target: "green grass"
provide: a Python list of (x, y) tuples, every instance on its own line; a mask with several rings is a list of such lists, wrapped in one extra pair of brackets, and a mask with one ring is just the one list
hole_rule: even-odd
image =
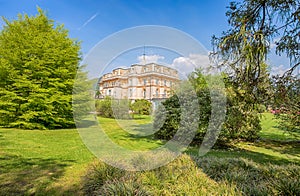
[(154, 140), (152, 134), (151, 136), (152, 130), (151, 117), (143, 115), (133, 120), (118, 120), (106, 118), (99, 117), (99, 122), (102, 128), (112, 141), (121, 146), (131, 150), (145, 150), (154, 149), (160, 147), (164, 143), (158, 140)]
[[(290, 135), (279, 128), (277, 119), (275, 119), (273, 114), (269, 113), (263, 113), (261, 120), (262, 131), (260, 133), (260, 140), (253, 142), (240, 142), (235, 144), (231, 148), (224, 150), (217, 149), (213, 149), (208, 152), (206, 156), (210, 157), (229, 158), (245, 158), (253, 160), (259, 163), (266, 163), (285, 164), (289, 163), (300, 164), (300, 144), (294, 136)], [(192, 155), (197, 155), (199, 149), (192, 147), (186, 152)]]
[(282, 141), (295, 140), (300, 138), (300, 133), (293, 133), (297, 136), (296, 137), (284, 131), (280, 128), (278, 120), (275, 118), (274, 114), (267, 112), (269, 113), (263, 113), (262, 115), (261, 122), (262, 130), (260, 133), (260, 137), (267, 140), (273, 140)]
[(41, 192), (44, 194), (58, 193), (72, 193), (77, 192), (80, 185), (80, 177), (85, 171), (86, 165), (92, 161), (94, 157), (85, 147), (80, 138), (76, 130), (61, 130), (49, 131), (27, 130), (5, 129), (0, 129), (0, 195), (13, 194), (37, 194)]
[[(83, 143), (76, 129), (70, 130), (53, 130), (49, 131), (31, 130), (5, 129), (3, 127), (0, 131), (0, 195), (13, 194), (43, 194), (54, 195), (67, 194), (77, 194), (81, 186), (81, 177), (85, 172), (87, 166), (96, 159)], [(148, 135), (147, 131), (151, 131), (151, 120), (150, 116), (136, 116), (137, 119), (132, 120), (129, 122), (125, 120), (120, 120), (119, 124), (114, 119), (104, 118), (99, 118), (101, 126), (114, 142), (129, 149), (140, 150), (152, 149), (160, 146), (162, 142), (143, 135)], [(122, 128), (125, 128), (125, 132)]]
[[(40, 195), (78, 195), (82, 186), (82, 181), (81, 176), (85, 175), (88, 166), (95, 161), (95, 158), (89, 150), (84, 145), (77, 130), (56, 130), (48, 131), (8, 129), (0, 128), (0, 195), (14, 194), (23, 195), (35, 194)], [(199, 161), (209, 159), (214, 165), (221, 161), (224, 166), (226, 161), (235, 160), (240, 164), (248, 163), (254, 167), (260, 167), (262, 171), (266, 171), (265, 165), (269, 164), (282, 167), (289, 165), (300, 165), (300, 146), (299, 142), (293, 142), (294, 138), (285, 134), (278, 126), (278, 122), (272, 118), (272, 114), (263, 114), (262, 123), (263, 130), (260, 135), (262, 140), (252, 143), (246, 142), (242, 142), (227, 150), (220, 150), (216, 149), (212, 150), (204, 157), (198, 157), (198, 149), (194, 148), (189, 149), (186, 153), (199, 158), (196, 162), (199, 167), (204, 167)], [(114, 119), (102, 118), (98, 118), (101, 126), (109, 137), (117, 144), (132, 150), (144, 150), (153, 149), (163, 145), (163, 142), (153, 139), (151, 135), (152, 126), (150, 116), (141, 116), (137, 119), (131, 120), (123, 120), (115, 121)], [(180, 191), (179, 188), (188, 189), (185, 185), (180, 186), (170, 177), (166, 177), (173, 182), (165, 182), (166, 192), (176, 190)], [(147, 189), (151, 189), (151, 183), (155, 183), (161, 180), (160, 177), (151, 176), (151, 172), (143, 177), (150, 183)], [(207, 174), (215, 183), (219, 183), (217, 178), (214, 177), (206, 164)], [(237, 183), (237, 187), (245, 186), (238, 183), (238, 175), (232, 183)], [(155, 194), (161, 188), (159, 184), (156, 184)], [(226, 176), (221, 179), (221, 183), (226, 187), (223, 183), (227, 180)], [(190, 182), (196, 183), (193, 178)], [(230, 193), (233, 190), (227, 189)], [(198, 174), (202, 176), (206, 174)]]

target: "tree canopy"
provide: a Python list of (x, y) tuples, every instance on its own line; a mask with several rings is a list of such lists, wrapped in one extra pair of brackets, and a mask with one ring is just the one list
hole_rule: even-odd
[(47, 16), (39, 7), (37, 16), (19, 15), (17, 20), (10, 21), (4, 18), (5, 24), (0, 34), (0, 116), (0, 126), (33, 129), (49, 129), (74, 127), (74, 123), (72, 111), (72, 95), (74, 80), (76, 73), (79, 68), (80, 54), (80, 43), (68, 37), (68, 31), (61, 25), (57, 25), (51, 20)]
[[(300, 66), (300, 0), (281, 0), (277, 1), (269, 0), (245, 0), (241, 2), (231, 2), (227, 12), (230, 29), (223, 32), (222, 36), (218, 37), (214, 36), (213, 40), (214, 51), (212, 56), (226, 72), (228, 75), (227, 84), (232, 85), (232, 91), (236, 94), (240, 101), (245, 103), (245, 111), (255, 109), (258, 104), (271, 104), (270, 99), (279, 107), (283, 108), (293, 114), (297, 120), (292, 121), (299, 123), (299, 115), (300, 107), (298, 99), (289, 99), (290, 93), (280, 94), (283, 96), (278, 96), (278, 90), (272, 89), (266, 60), (274, 45), (277, 55), (284, 55), (290, 59), (290, 68), (283, 76), (275, 77), (273, 81), (273, 86), (280, 86), (281, 91), (287, 92), (291, 90), (289, 82), (291, 77), (294, 75), (296, 68)], [(299, 75), (292, 79), (296, 82), (299, 81)], [(288, 98), (289, 104), (285, 103)]]

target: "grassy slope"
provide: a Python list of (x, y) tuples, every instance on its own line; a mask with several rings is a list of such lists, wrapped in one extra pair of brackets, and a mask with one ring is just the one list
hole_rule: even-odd
[[(0, 129), (0, 195), (8, 192), (12, 192), (21, 194), (28, 193), (49, 193), (49, 195), (63, 193), (68, 194), (77, 193), (80, 185), (80, 177), (84, 174), (87, 165), (93, 161), (94, 157), (86, 148), (82, 142), (76, 130), (36, 131), (29, 131), (9, 129)], [(287, 143), (263, 141), (255, 143), (243, 143), (236, 146), (236, 148), (227, 151), (221, 150), (214, 150), (208, 153), (207, 157), (213, 156), (218, 157), (241, 157), (253, 160), (260, 163), (265, 163), (269, 162), (279, 164), (293, 163), (300, 164), (300, 148), (298, 143)], [(141, 117), (143, 118), (130, 122), (122, 121), (118, 123), (111, 119), (100, 118), (99, 120), (103, 128), (113, 141), (129, 149), (138, 149), (142, 150), (155, 148), (163, 144), (159, 141), (155, 141), (150, 137), (139, 137), (133, 134), (149, 134), (149, 124), (150, 118)], [(282, 136), (282, 132), (273, 124), (271, 116), (267, 114), (265, 119), (263, 119), (263, 133), (260, 135), (266, 139), (292, 139), (288, 136)], [(192, 149), (189, 153), (196, 154), (198, 149)], [(144, 131), (141, 133), (139, 127)], [(126, 131), (123, 130), (124, 126)], [(269, 130), (273, 127), (272, 131)]]

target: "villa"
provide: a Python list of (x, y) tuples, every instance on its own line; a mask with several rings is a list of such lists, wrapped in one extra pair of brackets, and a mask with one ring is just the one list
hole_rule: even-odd
[(106, 96), (110, 96), (115, 99), (130, 99), (128, 100), (145, 99), (150, 101), (161, 100), (170, 97), (172, 90), (178, 84), (179, 80), (179, 76), (178, 71), (172, 68), (154, 63), (150, 63), (144, 65), (134, 64), (127, 68), (119, 68), (115, 69), (110, 73), (104, 74), (99, 80), (99, 88), (100, 96), (97, 98), (103, 98)]

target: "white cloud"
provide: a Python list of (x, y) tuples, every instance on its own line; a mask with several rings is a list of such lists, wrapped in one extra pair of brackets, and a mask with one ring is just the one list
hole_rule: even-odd
[[(137, 60), (139, 61), (139, 64), (150, 63), (156, 63), (160, 60), (164, 60), (165, 58), (164, 56), (156, 55), (141, 55), (143, 56), (138, 56)], [(144, 62), (145, 61), (147, 62)]]
[(288, 69), (287, 67), (282, 64), (278, 66), (273, 66), (272, 65), (270, 74), (273, 75), (277, 75), (282, 76)]
[(78, 28), (79, 31), (83, 28), (93, 20), (100, 14), (98, 13), (97, 13), (92, 16), (86, 21), (85, 22), (82, 26)]
[(189, 54), (189, 56), (187, 57), (179, 57), (174, 59), (172, 64), (170, 66), (176, 69), (184, 76), (186, 76), (197, 68), (201, 68), (204, 70), (208, 68), (210, 64), (209, 58), (208, 55), (198, 54)]

